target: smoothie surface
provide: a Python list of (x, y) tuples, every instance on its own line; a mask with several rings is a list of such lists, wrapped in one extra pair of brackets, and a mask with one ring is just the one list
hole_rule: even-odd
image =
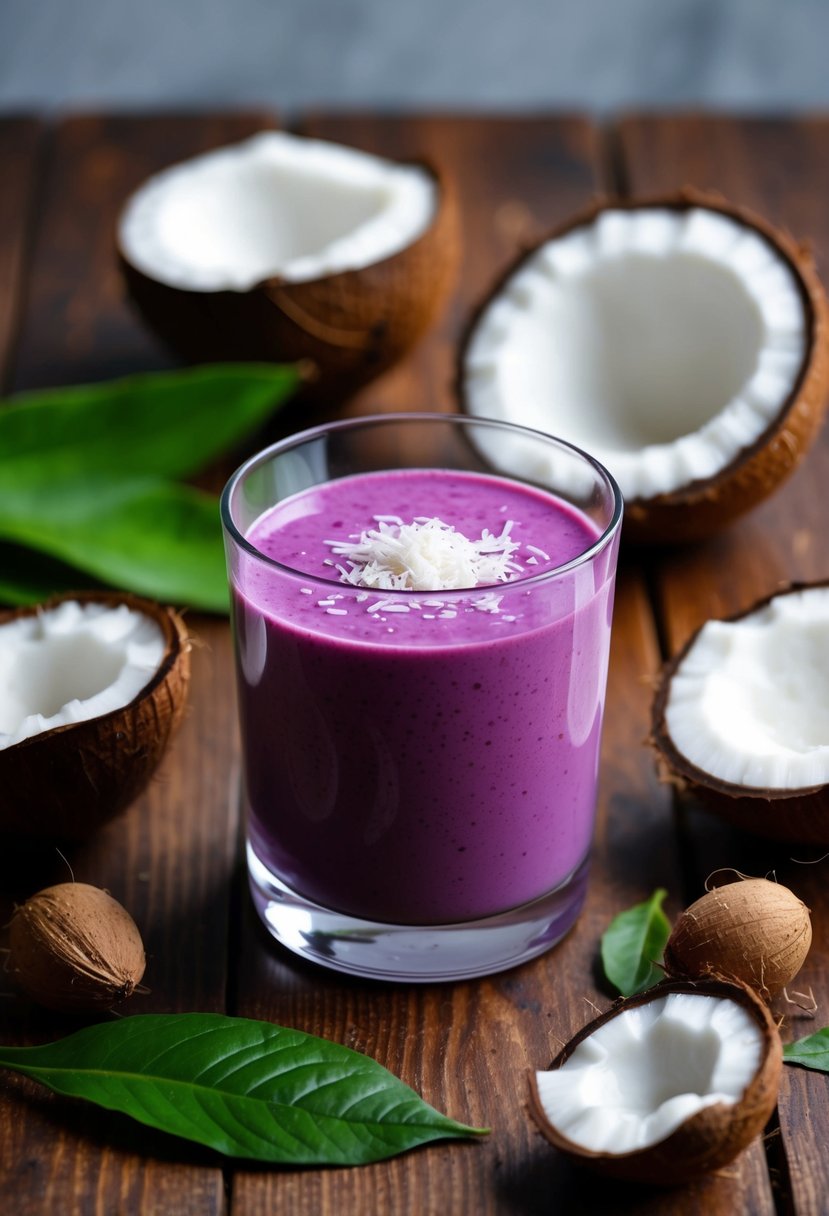
[[(242, 588), (246, 597), (262, 612), (316, 633), (380, 644), (435, 645), (454, 644), (534, 627), (527, 617), (534, 579), (574, 560), (595, 544), (600, 532), (586, 516), (548, 492), (495, 476), (437, 469), (408, 469), (361, 474), (331, 481), (286, 498), (254, 522), (246, 538), (257, 551), (298, 573), (296, 577), (274, 578), (271, 568), (247, 562)], [(510, 523), (510, 539), (518, 544), (512, 560), (521, 568), (506, 581), (460, 590), (387, 591), (352, 586), (341, 579), (339, 567), (349, 569), (347, 560), (335, 552), (330, 542), (346, 543), (382, 521), (405, 524), (424, 518), (437, 518), (471, 540), (479, 540), (486, 529), (495, 537)], [(314, 576), (306, 582), (299, 575)]]

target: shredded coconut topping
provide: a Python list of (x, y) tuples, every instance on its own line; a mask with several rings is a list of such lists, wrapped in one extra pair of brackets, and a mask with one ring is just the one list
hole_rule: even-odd
[(472, 540), (439, 519), (419, 517), (407, 525), (395, 517), (374, 516), (377, 526), (350, 537), (346, 541), (330, 540), (325, 541), (335, 555), (345, 558), (348, 568), (338, 564), (341, 582), (383, 590), (449, 590), (507, 582), (522, 573), (522, 567), (511, 558), (520, 545), (509, 537), (514, 521), (506, 521), (497, 537), (486, 528), (478, 540)]

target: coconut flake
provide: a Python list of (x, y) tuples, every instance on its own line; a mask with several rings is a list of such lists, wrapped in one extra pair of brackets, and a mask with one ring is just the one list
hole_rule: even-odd
[(129, 704), (154, 676), (166, 652), (163, 632), (155, 621), (123, 604), (114, 607), (92, 602), (66, 601), (46, 612), (15, 618), (0, 628), (0, 750), (61, 725), (92, 719)]
[[(345, 541), (329, 540), (325, 541), (336, 555), (345, 557), (351, 570), (341, 575), (341, 580), (355, 585), (385, 590), (449, 590), (506, 582), (520, 574), (521, 566), (511, 558), (520, 545), (510, 538), (512, 521), (505, 522), (498, 537), (485, 528), (478, 540), (472, 540), (437, 518), (419, 518), (408, 524), (387, 523), (388, 517), (376, 516), (377, 527), (363, 531), (357, 539)], [(382, 605), (390, 611), (396, 610), (390, 606)], [(367, 610), (376, 611), (380, 604)]]

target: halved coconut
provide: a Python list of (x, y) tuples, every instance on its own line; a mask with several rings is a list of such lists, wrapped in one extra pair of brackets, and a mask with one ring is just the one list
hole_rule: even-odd
[(669, 778), (695, 792), (708, 807), (739, 826), (773, 838), (829, 845), (829, 581), (809, 585), (797, 584), (760, 601), (741, 614), (704, 624), (663, 671), (653, 704), (651, 738)]
[(766, 1005), (746, 986), (714, 981), (670, 981), (621, 1002), (583, 1028), (558, 1056), (549, 1071), (536, 1073), (531, 1083), (531, 1109), (542, 1131), (557, 1149), (615, 1177), (668, 1185), (687, 1182), (729, 1163), (761, 1132), (775, 1107), (782, 1064), (782, 1047), (777, 1028)]
[(190, 360), (310, 360), (317, 368), (314, 392), (338, 393), (371, 379), (404, 353), (425, 329), (452, 280), (457, 258), (456, 212), (451, 191), (433, 169), (421, 164), (400, 164), (332, 143), (267, 130), (245, 141), (180, 163), (148, 179), (127, 202), (119, 221), (118, 240), (122, 266), (132, 297), (149, 325), (178, 353)]
[(657, 201), (604, 203), (571, 221), (519, 260), (492, 294), (473, 323), (461, 357), (461, 395), (467, 412), (524, 424), (557, 435), (586, 450), (606, 465), (618, 482), (626, 502), (625, 534), (630, 540), (672, 542), (699, 538), (714, 532), (769, 494), (798, 463), (822, 421), (829, 381), (827, 303), (808, 252), (759, 217), (714, 196), (688, 191)]
[(181, 618), (174, 610), (128, 594), (85, 592), (1, 615), (0, 625), (0, 832), (17, 836), (49, 836), (69, 840), (80, 839), (128, 805), (147, 784), (183, 714), (189, 677), (189, 642)]

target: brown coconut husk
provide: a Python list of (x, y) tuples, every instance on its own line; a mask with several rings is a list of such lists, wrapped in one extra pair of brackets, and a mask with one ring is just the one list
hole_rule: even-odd
[(666, 946), (663, 961), (667, 974), (676, 977), (703, 978), (710, 975), (744, 982), (767, 1001), (783, 990), (800, 970), (808, 954), (812, 938), (809, 909), (789, 888), (764, 878), (747, 878), (713, 888), (687, 908), (676, 921)]
[(10, 928), (10, 948), (8, 968), (19, 987), (38, 1004), (55, 1011), (73, 1013), (93, 1012), (110, 1008), (132, 994), (144, 974), (146, 960), (141, 936), (130, 914), (105, 891), (87, 884), (71, 882), (57, 885), (40, 891), (15, 911)]

